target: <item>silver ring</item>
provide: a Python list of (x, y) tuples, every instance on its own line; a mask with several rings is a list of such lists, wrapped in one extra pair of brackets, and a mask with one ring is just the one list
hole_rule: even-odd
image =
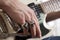
[(27, 29), (30, 27), (33, 27), (35, 23), (34, 21), (29, 21), (31, 22), (26, 22), (21, 26)]
[(35, 23), (34, 21), (30, 21), (29, 24), (29, 26), (33, 27)]

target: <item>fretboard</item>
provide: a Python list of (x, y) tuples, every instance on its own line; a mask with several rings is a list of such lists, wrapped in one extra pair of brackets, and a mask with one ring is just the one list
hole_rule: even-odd
[(53, 12), (60, 11), (60, 0), (50, 0), (50, 1), (43, 3), (40, 4), (44, 12), (47, 13)]

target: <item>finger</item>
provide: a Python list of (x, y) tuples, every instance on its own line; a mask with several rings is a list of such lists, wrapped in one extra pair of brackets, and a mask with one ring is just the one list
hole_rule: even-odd
[(36, 37), (36, 29), (35, 24), (34, 22), (33, 26), (30, 26), (30, 30), (32, 37)]
[(36, 29), (36, 35), (37, 37), (41, 37), (41, 32), (40, 27), (38, 22), (37, 17), (34, 16), (35, 21), (36, 25), (35, 23)]
[(41, 37), (41, 32), (40, 27), (38, 21), (37, 22), (35, 18), (35, 21), (36, 25), (35, 23), (36, 29), (36, 37)]
[(32, 27), (30, 27), (30, 31), (33, 39), (36, 35), (36, 29), (35, 25)]
[[(36, 35), (36, 29), (35, 25), (33, 26), (31, 26), (30, 29), (32, 37), (35, 37)], [(31, 21), (34, 19), (31, 14), (30, 12), (27, 13), (30, 15)], [(30, 10), (29, 9), (29, 11), (30, 11)], [(30, 24), (30, 21), (29, 22)]]
[(36, 37), (41, 37), (41, 34), (40, 27), (37, 23), (36, 19), (34, 19), (36, 31)]
[[(35, 25), (31, 27), (30, 28), (30, 29), (32, 37), (35, 37), (36, 35), (36, 29)], [(30, 22), (32, 19), (31, 20), (31, 15), (25, 11), (25, 20), (29, 22), (30, 24)]]
[(34, 17), (34, 19), (36, 30), (36, 37), (41, 37), (41, 33), (39, 24), (38, 23)]
[(36, 36), (40, 37), (41, 35), (40, 27), (38, 21), (38, 20), (33, 10), (30, 9), (29, 13), (32, 13), (30, 15), (35, 18), (33, 20), (35, 21), (36, 31)]
[(36, 35), (37, 37), (41, 37), (41, 32), (40, 28), (37, 17), (35, 15), (34, 18), (36, 20), (34, 20), (36, 24), (35, 23), (36, 29)]

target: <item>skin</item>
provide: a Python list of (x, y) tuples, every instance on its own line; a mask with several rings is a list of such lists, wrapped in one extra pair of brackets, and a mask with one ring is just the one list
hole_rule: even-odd
[(33, 10), (31, 9), (26, 5), (17, 0), (0, 0), (0, 8), (4, 10), (6, 13), (7, 11), (7, 13), (13, 20), (21, 25), (22, 25), (26, 22), (24, 21), (30, 22), (32, 19), (35, 23), (34, 27), (32, 27), (30, 28), (32, 37), (41, 37), (41, 33), (40, 28), (37, 17), (36, 16)]

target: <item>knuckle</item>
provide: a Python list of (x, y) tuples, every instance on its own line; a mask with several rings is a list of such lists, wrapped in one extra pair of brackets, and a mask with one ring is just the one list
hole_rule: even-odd
[(26, 19), (27, 21), (31, 21), (31, 17), (29, 15)]
[(34, 13), (34, 10), (31, 9), (30, 11)]
[(23, 20), (18, 23), (23, 24), (25, 23), (25, 20)]

